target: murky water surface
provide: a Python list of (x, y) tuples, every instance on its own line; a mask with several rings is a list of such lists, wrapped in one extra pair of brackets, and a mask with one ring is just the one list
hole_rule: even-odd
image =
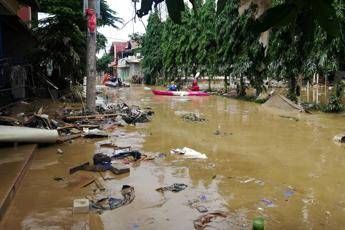
[[(70, 177), (67, 172), (69, 167), (86, 160), (90, 160), (96, 148), (92, 141), (81, 140), (61, 146), (64, 151), (63, 156), (57, 156), (55, 146), (41, 148), (36, 155), (34, 162), (3, 224), (8, 229), (25, 228), (46, 228), (51, 225), (57, 229), (73, 228), (110, 229), (193, 229), (193, 221), (201, 215), (196, 209), (189, 206), (188, 201), (197, 200), (211, 211), (222, 210), (229, 212), (229, 217), (226, 222), (214, 223), (217, 229), (251, 229), (251, 222), (254, 217), (261, 216), (265, 217), (267, 229), (342, 229), (345, 224), (345, 179), (344, 181), (345, 147), (332, 142), (333, 136), (345, 131), (345, 119), (344, 115), (304, 114), (286, 114), (281, 111), (268, 110), (259, 105), (215, 96), (195, 98), (169, 97), (155, 96), (138, 86), (118, 91), (110, 92), (114, 100), (120, 98), (132, 104), (152, 107), (155, 112), (152, 122), (114, 131), (112, 138), (118, 145), (132, 145), (143, 152), (168, 154), (167, 158), (132, 165), (130, 175), (118, 177), (114, 180), (103, 182), (107, 188), (106, 192), (113, 196), (120, 196), (120, 190), (123, 183), (135, 186), (136, 198), (132, 204), (100, 215), (71, 215), (72, 200), (91, 193), (91, 189), (81, 189), (79, 185), (95, 174), (89, 173), (81, 173)], [(186, 146), (206, 154), (208, 160), (193, 160), (169, 155), (171, 149)], [(177, 111), (197, 112), (205, 116), (208, 121), (199, 123), (187, 122), (179, 117)], [(158, 193), (154, 189), (173, 183), (187, 183), (189, 188), (178, 193)], [(65, 181), (55, 182), (53, 176), (66, 176)]]

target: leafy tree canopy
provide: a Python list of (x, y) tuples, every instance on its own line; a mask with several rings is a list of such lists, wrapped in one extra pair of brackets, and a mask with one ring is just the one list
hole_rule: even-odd
[[(37, 37), (39, 44), (37, 49), (33, 54), (34, 63), (37, 63), (36, 67), (37, 71), (45, 73), (45, 64), (52, 63), (54, 69), (56, 70), (52, 80), (56, 82), (61, 82), (60, 87), (66, 87), (66, 84), (62, 82), (66, 79), (74, 81), (81, 79), (85, 74), (86, 50), (86, 19), (83, 15), (83, 11), (82, 1), (76, 0), (39, 0), (41, 11), (49, 14), (50, 16), (39, 21), (39, 25), (32, 30)], [(98, 25), (103, 26), (107, 25), (115, 27), (121, 20), (114, 11), (110, 9), (105, 0), (101, 0), (101, 11), (102, 19), (98, 20)], [(106, 44), (106, 38), (101, 34), (97, 32), (97, 50), (104, 49)]]

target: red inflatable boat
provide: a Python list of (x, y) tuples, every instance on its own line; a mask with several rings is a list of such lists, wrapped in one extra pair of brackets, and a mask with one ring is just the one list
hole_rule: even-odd
[(209, 96), (209, 94), (205, 92), (201, 91), (176, 91), (158, 90), (152, 90), (153, 94), (157, 95), (166, 96)]

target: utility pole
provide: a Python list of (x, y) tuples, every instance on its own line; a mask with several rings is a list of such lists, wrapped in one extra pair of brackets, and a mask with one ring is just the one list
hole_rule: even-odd
[(97, 21), (96, 12), (96, 0), (85, 0), (88, 1), (88, 8), (86, 14), (88, 19), (87, 24), (88, 24), (87, 41), (87, 77), (86, 98), (86, 106), (88, 111), (95, 111), (96, 91), (96, 25)]

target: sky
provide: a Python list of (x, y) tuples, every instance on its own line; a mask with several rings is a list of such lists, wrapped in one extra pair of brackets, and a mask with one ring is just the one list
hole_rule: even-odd
[[(116, 29), (108, 26), (101, 28), (98, 30), (107, 37), (108, 41), (107, 48), (107, 52), (109, 51), (112, 41), (128, 41), (128, 35), (132, 34), (133, 32), (144, 33), (147, 22), (148, 16), (145, 16), (141, 19), (137, 18), (135, 23), (133, 19), (134, 15), (134, 5), (132, 0), (106, 0), (108, 4), (112, 10), (116, 11), (118, 17), (122, 17), (124, 25), (119, 24), (120, 29)], [(136, 5), (138, 10), (140, 7), (140, 3)]]
[[(111, 45), (113, 41), (128, 41), (129, 37), (128, 36), (134, 32), (141, 33), (141, 34), (145, 33), (145, 27), (147, 26), (148, 14), (140, 19), (137, 16), (135, 21), (133, 20), (135, 13), (134, 7), (134, 3), (130, 0), (106, 0), (110, 8), (116, 12), (116, 16), (122, 18), (124, 24), (118, 24), (119, 29), (107, 26), (99, 28), (98, 27), (98, 31), (105, 35), (108, 40), (106, 51), (109, 52)], [(39, 20), (48, 16), (48, 15), (43, 13), (39, 13)], [(104, 53), (104, 49), (97, 54), (98, 57), (101, 57)], [(140, 9), (140, 1), (137, 5), (137, 9)]]

